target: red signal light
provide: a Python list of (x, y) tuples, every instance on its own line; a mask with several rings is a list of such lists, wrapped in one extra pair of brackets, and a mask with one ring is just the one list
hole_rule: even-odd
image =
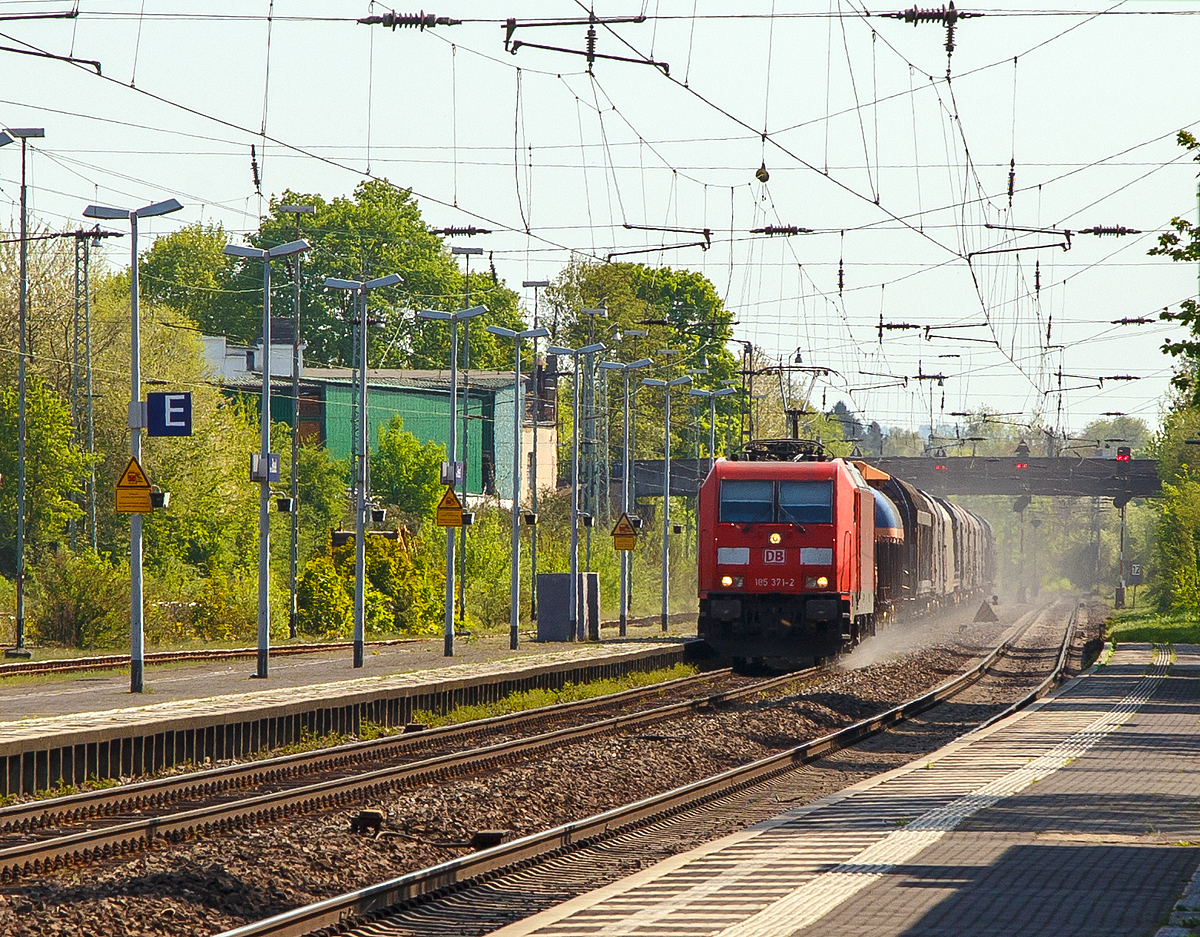
[(1127, 462), (1131, 460), (1131, 447), (1118, 447), (1116, 456), (1116, 460)]
[(1028, 468), (1028, 463), (1024, 462), (1017, 462), (1014, 467), (1018, 470), (1023, 470)]
[(943, 471), (948, 467), (944, 464), (935, 464), (934, 469), (936, 470)]

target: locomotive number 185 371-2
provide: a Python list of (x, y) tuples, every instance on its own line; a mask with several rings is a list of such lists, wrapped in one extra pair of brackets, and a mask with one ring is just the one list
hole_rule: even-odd
[(756, 578), (754, 582), (755, 587), (776, 587), (795, 588), (796, 581), (794, 577), (778, 577), (774, 578)]

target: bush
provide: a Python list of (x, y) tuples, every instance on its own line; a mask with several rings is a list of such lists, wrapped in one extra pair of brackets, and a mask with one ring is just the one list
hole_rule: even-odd
[(83, 649), (103, 648), (126, 644), (129, 636), (130, 585), (127, 570), (89, 550), (74, 553), (64, 548), (47, 553), (30, 571), (31, 630), (40, 643)]
[[(197, 596), (192, 615), (192, 632), (194, 637), (202, 641), (227, 641), (242, 642), (255, 640), (257, 635), (257, 573), (252, 574), (237, 571), (226, 574), (217, 571), (207, 580)], [(273, 615), (272, 620), (279, 624), (279, 615)], [(283, 620), (286, 627), (286, 615)]]
[(350, 635), (353, 622), (353, 603), (330, 556), (320, 556), (308, 561), (297, 580), (298, 631), (305, 635), (324, 638), (344, 638)]

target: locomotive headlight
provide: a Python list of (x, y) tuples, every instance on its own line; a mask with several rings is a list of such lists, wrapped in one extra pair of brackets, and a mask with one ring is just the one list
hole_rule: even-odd
[(827, 587), (829, 582), (828, 577), (824, 576), (817, 577), (806, 577), (805, 582), (805, 588), (818, 588), (823, 589)]
[(720, 582), (723, 587), (742, 588), (744, 583), (744, 577), (740, 576), (732, 576), (726, 575), (721, 578)]
[(816, 579), (818, 589), (827, 587), (829, 582), (828, 578), (824, 576), (821, 576)]
[(721, 578), (721, 585), (727, 587), (731, 587), (733, 584), (733, 577), (726, 575)]
[(779, 532), (775, 532), (770, 534), (769, 541), (772, 545), (776, 545), (782, 542), (782, 536)]

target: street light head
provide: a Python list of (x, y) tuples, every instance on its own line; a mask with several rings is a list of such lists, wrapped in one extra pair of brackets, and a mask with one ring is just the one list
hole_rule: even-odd
[(670, 387), (681, 386), (691, 384), (692, 380), (691, 376), (684, 376), (667, 382), (667, 386)]
[(83, 216), (89, 218), (112, 220), (119, 219), (128, 219), (131, 213), (127, 210), (97, 205), (90, 205), (83, 211)]
[(268, 256), (268, 252), (261, 249), (236, 245), (226, 245), (223, 249), (222, 253), (229, 256), (234, 256), (250, 259), (265, 260)]
[(715, 396), (714, 392), (706, 390), (693, 388), (689, 390), (689, 395), (706, 398)]
[(305, 240), (301, 239), (272, 247), (268, 249), (267, 254), (270, 259), (292, 256), (306, 251), (311, 249), (311, 244)]
[(293, 214), (315, 214), (316, 210), (316, 206), (312, 205), (301, 205), (281, 205), (277, 206), (277, 210), (282, 213)]
[(577, 354), (575, 350), (561, 346), (551, 345), (546, 349), (546, 353), (553, 356), (573, 356)]
[(525, 280), (522, 284), (523, 287), (527, 288), (550, 287), (550, 280)]
[(526, 330), (519, 333), (520, 338), (533, 339), (551, 336), (549, 330), (543, 327), (539, 327), (531, 330)]
[(728, 387), (723, 389), (719, 390), (714, 393), (714, 396), (719, 397), (729, 396), (737, 393), (737, 389), (732, 387)]
[(13, 143), (14, 141), (13, 137), (3, 131), (0, 131), (0, 147)]
[(489, 325), (484, 329), (489, 333), (506, 338), (514, 338), (519, 334), (513, 330), (494, 325)]
[(598, 364), (598, 368), (602, 370), (624, 370), (627, 365), (617, 362), (604, 361)]
[(607, 318), (607, 309), (604, 307), (600, 307), (596, 308), (585, 308), (580, 310), (580, 314), (584, 316), (590, 316), (603, 318)]
[(653, 360), (648, 358), (643, 358), (631, 363), (627, 365), (628, 368), (633, 369), (649, 366), (653, 364)]
[(329, 277), (324, 282), (325, 288), (349, 290), (357, 290), (361, 288), (363, 284), (358, 281)]
[(175, 212), (180, 210), (184, 207), (180, 202), (173, 198), (167, 200), (150, 204), (134, 211), (139, 218), (155, 217)]
[(668, 382), (654, 378), (643, 378), (641, 382), (643, 385), (657, 387), (668, 387)]
[(482, 248), (478, 247), (452, 246), (450, 251), (454, 255), (480, 255), (484, 252)]
[(669, 357), (678, 355), (680, 353), (678, 349), (662, 348), (655, 351), (656, 355)]
[(623, 338), (639, 338), (646, 337), (649, 333), (643, 329), (624, 329), (621, 334)]
[(377, 278), (367, 281), (364, 285), (366, 289), (371, 290), (396, 285), (402, 282), (402, 277), (397, 274), (391, 274)]
[(443, 311), (426, 309), (428, 310), (422, 310), (417, 313), (417, 317), (423, 319), (439, 321), (446, 321), (454, 318), (450, 313)]
[(12, 127), (5, 130), (13, 137), (22, 139), (29, 138), (43, 138), (45, 135), (45, 129), (36, 127)]
[(460, 310), (453, 314), (453, 319), (458, 320), (469, 319), (488, 312), (487, 306), (480, 305), (466, 309)]
[(578, 349), (578, 354), (591, 354), (605, 350), (605, 345), (602, 343), (594, 343)]

